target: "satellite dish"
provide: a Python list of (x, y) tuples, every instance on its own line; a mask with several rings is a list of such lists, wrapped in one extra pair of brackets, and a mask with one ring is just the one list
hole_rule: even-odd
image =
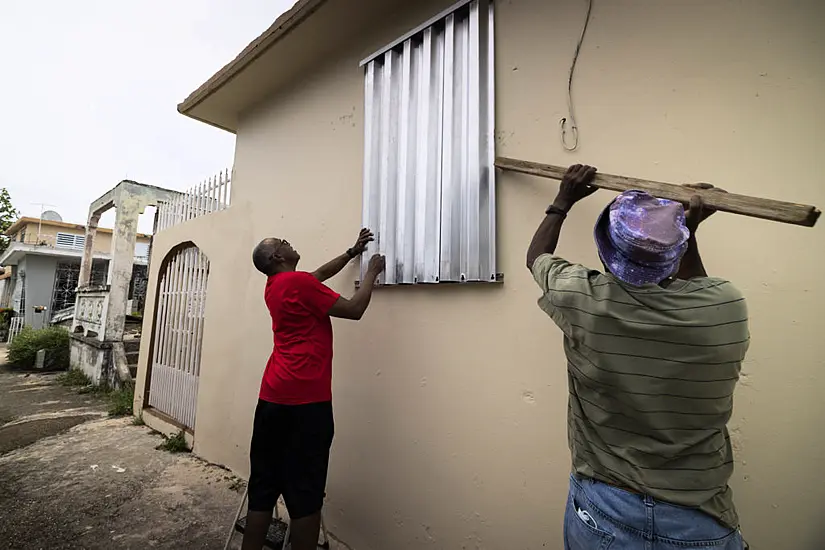
[(42, 213), (41, 218), (42, 220), (46, 221), (59, 222), (63, 221), (62, 217), (55, 211), (51, 210), (47, 210)]

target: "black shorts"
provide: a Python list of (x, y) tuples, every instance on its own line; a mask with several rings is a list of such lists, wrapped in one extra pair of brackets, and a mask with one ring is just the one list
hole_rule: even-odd
[(273, 511), (279, 497), (283, 495), (290, 518), (294, 520), (311, 515), (321, 510), (324, 498), (331, 444), (334, 436), (333, 411), (331, 401), (301, 405), (282, 405), (259, 400), (256, 407), (250, 453), (251, 470), (248, 488), (249, 511)]

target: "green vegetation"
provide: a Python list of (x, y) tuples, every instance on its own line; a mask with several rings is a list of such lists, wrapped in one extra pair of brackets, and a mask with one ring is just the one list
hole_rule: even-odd
[(0, 190), (0, 255), (6, 250), (10, 242), (10, 238), (4, 234), (19, 217), (19, 212), (13, 205), (8, 191), (5, 187)]
[(146, 425), (142, 415), (142, 413), (137, 416), (133, 418), (132, 423), (135, 426), (144, 426)]
[(15, 367), (31, 369), (35, 366), (37, 352), (42, 349), (46, 350), (44, 366), (45, 370), (66, 370), (69, 366), (69, 334), (65, 329), (58, 327), (49, 327), (36, 330), (25, 326), (22, 331), (16, 336), (9, 347), (8, 356), (9, 363)]
[(62, 385), (68, 387), (84, 387), (92, 385), (92, 380), (84, 373), (78, 369), (71, 369), (57, 377), (57, 382)]
[(159, 450), (165, 450), (171, 453), (176, 453), (191, 452), (186, 442), (184, 431), (182, 430), (175, 435), (171, 437), (164, 436), (165, 441), (156, 447)]
[(132, 383), (126, 383), (119, 389), (111, 391), (108, 396), (110, 401), (109, 412), (109, 416), (128, 416), (133, 414), (134, 388)]
[[(104, 384), (98, 385), (94, 385), (91, 379), (79, 369), (71, 369), (57, 377), (58, 383), (64, 386), (78, 388), (78, 393), (85, 394), (91, 394), (100, 397), (106, 397), (109, 401), (109, 409), (108, 411), (110, 416), (128, 416), (133, 414), (134, 385), (130, 383), (126, 383), (120, 389), (112, 389)], [(139, 425), (143, 425), (142, 417), (139, 424), (135, 418), (134, 424)]]
[(0, 308), (0, 327), (8, 328), (10, 324), (11, 318), (15, 316), (15, 311), (11, 308)]

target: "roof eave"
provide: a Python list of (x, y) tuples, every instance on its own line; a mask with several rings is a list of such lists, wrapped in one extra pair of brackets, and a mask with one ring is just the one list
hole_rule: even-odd
[(271, 26), (253, 41), (237, 56), (200, 86), (177, 106), (178, 112), (197, 120), (233, 133), (236, 130), (192, 114), (191, 111), (206, 99), (234, 78), (245, 68), (268, 50), (273, 45), (302, 23), (328, 0), (298, 0), (291, 9), (279, 16)]
[[(25, 216), (20, 218), (5, 231), (3, 235), (11, 237), (24, 225), (42, 224), (43, 226), (70, 229), (86, 231), (86, 226), (81, 224), (76, 224), (69, 222), (45, 220)], [(98, 233), (113, 233), (113, 229), (109, 228), (101, 227), (96, 229)], [(149, 239), (153, 236), (150, 234), (136, 233), (137, 238), (145, 238)]]

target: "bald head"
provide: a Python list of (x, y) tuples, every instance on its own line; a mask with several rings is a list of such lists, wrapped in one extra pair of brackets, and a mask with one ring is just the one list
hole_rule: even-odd
[(283, 271), (293, 271), (296, 267), (300, 257), (288, 242), (282, 239), (269, 237), (264, 239), (254, 248), (252, 256), (253, 263), (257, 270), (266, 275), (270, 276)]
[(271, 238), (264, 239), (254, 248), (252, 256), (253, 263), (257, 270), (266, 275), (270, 275), (274, 272), (273, 259), (279, 243), (277, 239)]

